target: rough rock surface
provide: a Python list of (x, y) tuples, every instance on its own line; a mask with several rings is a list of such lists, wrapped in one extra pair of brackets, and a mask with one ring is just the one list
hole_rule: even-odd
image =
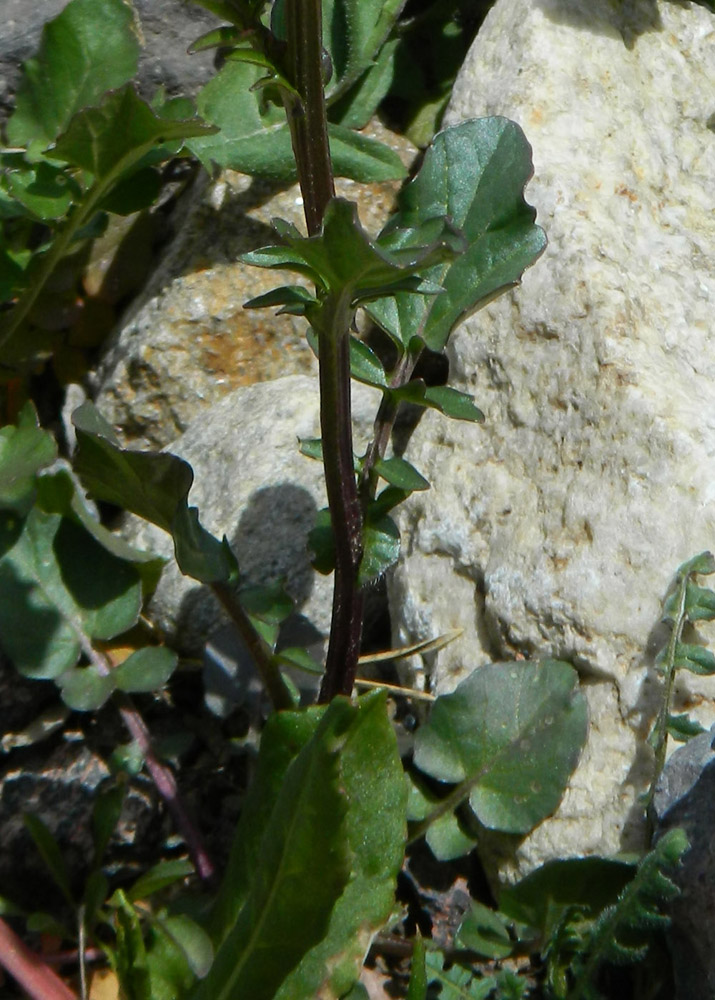
[[(298, 439), (319, 437), (319, 398), (316, 378), (295, 375), (235, 390), (201, 415), (169, 449), (192, 464), (196, 480), (188, 501), (198, 507), (205, 527), (219, 537), (226, 534), (238, 558), (245, 585), (267, 584), (285, 577), (286, 587), (296, 604), (296, 612), (323, 637), (329, 629), (333, 578), (319, 576), (311, 567), (306, 542), (318, 509), (325, 505), (321, 463), (299, 454)], [(205, 641), (225, 619), (207, 588), (181, 575), (172, 560), (166, 567), (150, 608), (152, 619), (186, 651), (199, 656)], [(379, 391), (360, 386), (353, 389), (353, 404), (356, 451), (366, 446), (380, 398)], [(124, 534), (140, 547), (171, 556), (172, 548), (169, 536), (151, 525), (133, 519), (127, 525)]]
[[(318, 367), (305, 339), (305, 321), (299, 317), (275, 315), (276, 309), (244, 310), (244, 301), (298, 278), (289, 272), (260, 269), (236, 262), (240, 254), (275, 241), (270, 221), (277, 216), (305, 230), (299, 186), (279, 186), (228, 171), (213, 183), (200, 175), (177, 223), (177, 234), (145, 291), (122, 322), (99, 371), (98, 405), (128, 443), (159, 449), (175, 439), (201, 411), (235, 388), (290, 374), (316, 373)], [(336, 180), (337, 195), (359, 202), (362, 225), (375, 235), (388, 216), (399, 183), (361, 184), (345, 179)], [(416, 152), (408, 142), (376, 125), (368, 133), (396, 148), (407, 166)]]
[[(209, 51), (189, 56), (186, 49), (197, 37), (216, 26), (216, 18), (200, 7), (171, 0), (135, 0), (134, 4), (141, 22), (144, 43), (140, 59), (138, 82), (143, 95), (151, 97), (159, 86), (164, 85), (169, 93), (193, 96), (214, 74), (214, 51)], [(2, 0), (3, 29), (0, 35), (0, 121), (9, 112), (19, 80), (22, 62), (37, 53), (43, 25), (61, 12), (70, 0)]]
[[(562, 0), (498, 0), (480, 31), (453, 93), (448, 120), (500, 113), (519, 121), (534, 149), (535, 176), (526, 193), (549, 237), (549, 249), (516, 290), (465, 322), (450, 341), (451, 383), (474, 394), (487, 419), (481, 428), (426, 414), (406, 454), (433, 483), (432, 491), (411, 498), (402, 520), (404, 558), (391, 583), (391, 603), (398, 641), (414, 640), (462, 626), (465, 637), (442, 651), (430, 666), (432, 688), (445, 692), (481, 663), (502, 658), (552, 656), (572, 661), (582, 676), (591, 711), (591, 734), (580, 765), (558, 813), (520, 844), (503, 841), (495, 845), (501, 876), (514, 878), (546, 858), (640, 847), (643, 820), (637, 800), (653, 768), (644, 744), (660, 687), (652, 669), (661, 601), (677, 565), (715, 543), (715, 191), (715, 14), (696, 4)], [(709, 726), (715, 716), (710, 679), (679, 681), (677, 710), (690, 710)]]

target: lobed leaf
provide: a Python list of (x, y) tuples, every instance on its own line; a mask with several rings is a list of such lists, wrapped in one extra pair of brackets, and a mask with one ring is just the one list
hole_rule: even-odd
[(33, 146), (38, 152), (51, 144), (78, 111), (96, 104), (107, 91), (120, 87), (136, 75), (140, 48), (137, 28), (132, 8), (122, 0), (72, 0), (58, 16), (44, 26), (38, 56), (25, 62), (15, 102), (15, 109), (7, 124), (7, 134), (10, 144), (16, 146)]
[(72, 417), (77, 433), (78, 448), (75, 458), (75, 469), (90, 496), (115, 504), (155, 524), (172, 535), (178, 564), (182, 572), (202, 582), (235, 581), (238, 575), (238, 566), (226, 539), (219, 541), (201, 526), (196, 508), (188, 508), (187, 497), (193, 481), (193, 472), (189, 464), (173, 455), (136, 452), (119, 448), (111, 428), (91, 404), (85, 403), (74, 412)]
[(416, 336), (434, 351), (442, 351), (455, 325), (505, 288), (511, 287), (543, 251), (546, 241), (543, 231), (534, 224), (535, 212), (524, 201), (523, 188), (533, 172), (530, 147), (518, 125), (502, 117), (466, 121), (438, 133), (427, 151), (419, 173), (400, 195), (397, 214), (389, 221), (379, 239), (389, 236), (396, 229), (410, 229), (436, 217), (447, 217), (463, 233), (469, 248), (454, 261), (440, 264), (426, 276), (446, 289), (433, 300), (398, 294), (391, 300), (370, 305), (368, 312), (404, 352)]

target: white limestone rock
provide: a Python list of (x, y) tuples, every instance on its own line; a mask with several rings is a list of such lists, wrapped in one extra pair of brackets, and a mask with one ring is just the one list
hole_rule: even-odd
[[(402, 517), (404, 556), (391, 581), (391, 604), (398, 641), (411, 641), (462, 626), (465, 635), (429, 664), (432, 688), (443, 693), (482, 663), (499, 658), (552, 656), (572, 661), (582, 676), (593, 716), (588, 745), (560, 810), (522, 843), (495, 839), (495, 865), (501, 878), (515, 878), (547, 858), (641, 847), (642, 821), (636, 798), (647, 785), (651, 760), (644, 743), (655, 709), (659, 684), (652, 668), (662, 599), (676, 566), (701, 550), (715, 547), (715, 136), (715, 15), (694, 3), (594, 0), (499, 0), (487, 17), (458, 80), (448, 114), (449, 122), (498, 113), (519, 121), (533, 147), (535, 173), (526, 193), (549, 237), (549, 248), (516, 289), (461, 325), (449, 343), (450, 383), (474, 394), (487, 419), (481, 428), (426, 413), (406, 455), (433, 483), (432, 491), (412, 497)], [(713, 680), (687, 676), (680, 679), (675, 710), (693, 712), (708, 726), (715, 718)]]
[[(243, 582), (247, 585), (265, 585), (285, 577), (287, 589), (296, 603), (296, 610), (322, 637), (328, 634), (331, 613), (332, 577), (322, 577), (311, 568), (306, 542), (318, 509), (326, 505), (321, 464), (300, 454), (298, 439), (320, 437), (318, 380), (296, 375), (234, 390), (195, 420), (183, 435), (167, 449), (190, 463), (196, 476), (188, 501), (198, 508), (203, 525), (218, 537), (227, 536), (239, 561)], [(185, 652), (198, 656), (205, 641), (225, 619), (208, 589), (181, 574), (170, 557), (149, 609), (151, 619)], [(353, 404), (356, 448), (365, 448), (380, 398), (379, 392), (362, 386), (353, 389)], [(174, 551), (169, 535), (147, 523), (131, 517), (122, 533), (138, 547), (171, 557)]]

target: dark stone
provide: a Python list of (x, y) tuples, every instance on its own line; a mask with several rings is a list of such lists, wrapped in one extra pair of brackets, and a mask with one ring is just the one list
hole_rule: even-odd
[(715, 838), (715, 753), (713, 749), (715, 730), (694, 738), (673, 753), (667, 763), (657, 787), (653, 807), (657, 838), (670, 829), (683, 827), (691, 844), (674, 879), (682, 891), (670, 907), (671, 925), (668, 931), (668, 940), (673, 962), (676, 991), (674, 1000), (715, 997)]

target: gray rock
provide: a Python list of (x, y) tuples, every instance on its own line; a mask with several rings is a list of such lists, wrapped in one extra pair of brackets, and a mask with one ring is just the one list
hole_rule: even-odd
[[(219, 24), (214, 16), (197, 6), (172, 0), (133, 0), (141, 22), (144, 44), (140, 60), (138, 83), (144, 96), (151, 97), (159, 86), (165, 86), (169, 94), (193, 96), (214, 74), (214, 50), (188, 56), (187, 48), (197, 37)], [(0, 121), (9, 113), (19, 81), (22, 62), (36, 53), (44, 24), (58, 15), (70, 0), (3, 0), (3, 31), (0, 37)]]
[[(123, 318), (107, 350), (98, 374), (98, 405), (126, 442), (144, 447), (160, 448), (177, 438), (197, 415), (235, 388), (291, 374), (315, 374), (318, 367), (305, 339), (306, 323), (302, 318), (288, 315), (275, 316), (275, 309), (244, 310), (244, 301), (282, 285), (301, 281), (292, 273), (251, 267), (237, 261), (240, 254), (275, 241), (271, 223), (275, 216), (289, 221), (304, 231), (302, 200), (298, 186), (259, 181), (228, 170), (213, 182), (202, 173), (172, 221), (176, 234), (142, 294)], [(399, 183), (362, 184), (343, 178), (336, 181), (337, 195), (358, 202), (364, 227), (374, 235), (387, 218)], [(408, 166), (415, 154), (412, 145), (375, 123), (367, 132), (395, 148)]]
[[(200, 416), (169, 450), (191, 463), (196, 479), (188, 501), (200, 510), (203, 524), (218, 537), (226, 534), (238, 558), (245, 585), (268, 584), (284, 577), (298, 614), (323, 637), (329, 632), (333, 578), (321, 577), (311, 568), (306, 543), (318, 509), (325, 505), (321, 463), (300, 455), (297, 439), (319, 437), (319, 402), (317, 381), (307, 376), (291, 376), (235, 390)], [(186, 652), (199, 656), (206, 640), (225, 620), (208, 589), (181, 575), (172, 559), (165, 569), (149, 610), (153, 621)], [(353, 394), (356, 451), (364, 448), (371, 432), (380, 392), (357, 385)], [(171, 556), (172, 548), (169, 536), (152, 526), (132, 518), (123, 532), (137, 546)]]
[[(391, 602), (397, 642), (413, 641), (461, 627), (465, 637), (440, 652), (428, 675), (433, 690), (446, 691), (486, 660), (547, 656), (571, 660), (581, 673), (591, 709), (591, 730), (583, 758), (557, 815), (496, 861), (501, 877), (516, 877), (548, 858), (641, 847), (644, 821), (637, 797), (647, 787), (652, 767), (645, 741), (661, 689), (651, 668), (663, 595), (678, 564), (715, 543), (715, 273), (715, 139), (710, 124), (715, 101), (715, 14), (695, 4), (561, 0), (499, 0), (488, 16), (458, 79), (448, 114), (449, 120), (499, 113), (519, 121), (533, 146), (535, 174), (526, 194), (551, 242), (545, 256), (525, 274), (522, 286), (461, 325), (450, 342), (451, 383), (473, 394), (488, 419), (481, 429), (427, 413), (406, 455), (434, 483), (431, 491), (411, 498), (402, 519), (404, 557), (391, 582)], [(713, 679), (680, 677), (676, 705), (709, 725), (715, 720)], [(412, 678), (425, 683), (423, 665), (416, 663)]]
[(682, 892), (669, 906), (671, 924), (667, 932), (673, 963), (676, 988), (675, 1000), (688, 1000), (715, 996), (715, 856), (712, 833), (715, 823), (715, 755), (712, 747), (715, 731), (715, 726), (711, 731), (694, 738), (672, 754), (664, 770), (656, 790), (653, 804), (656, 821), (656, 837), (675, 827), (683, 827), (691, 844), (674, 879)]

